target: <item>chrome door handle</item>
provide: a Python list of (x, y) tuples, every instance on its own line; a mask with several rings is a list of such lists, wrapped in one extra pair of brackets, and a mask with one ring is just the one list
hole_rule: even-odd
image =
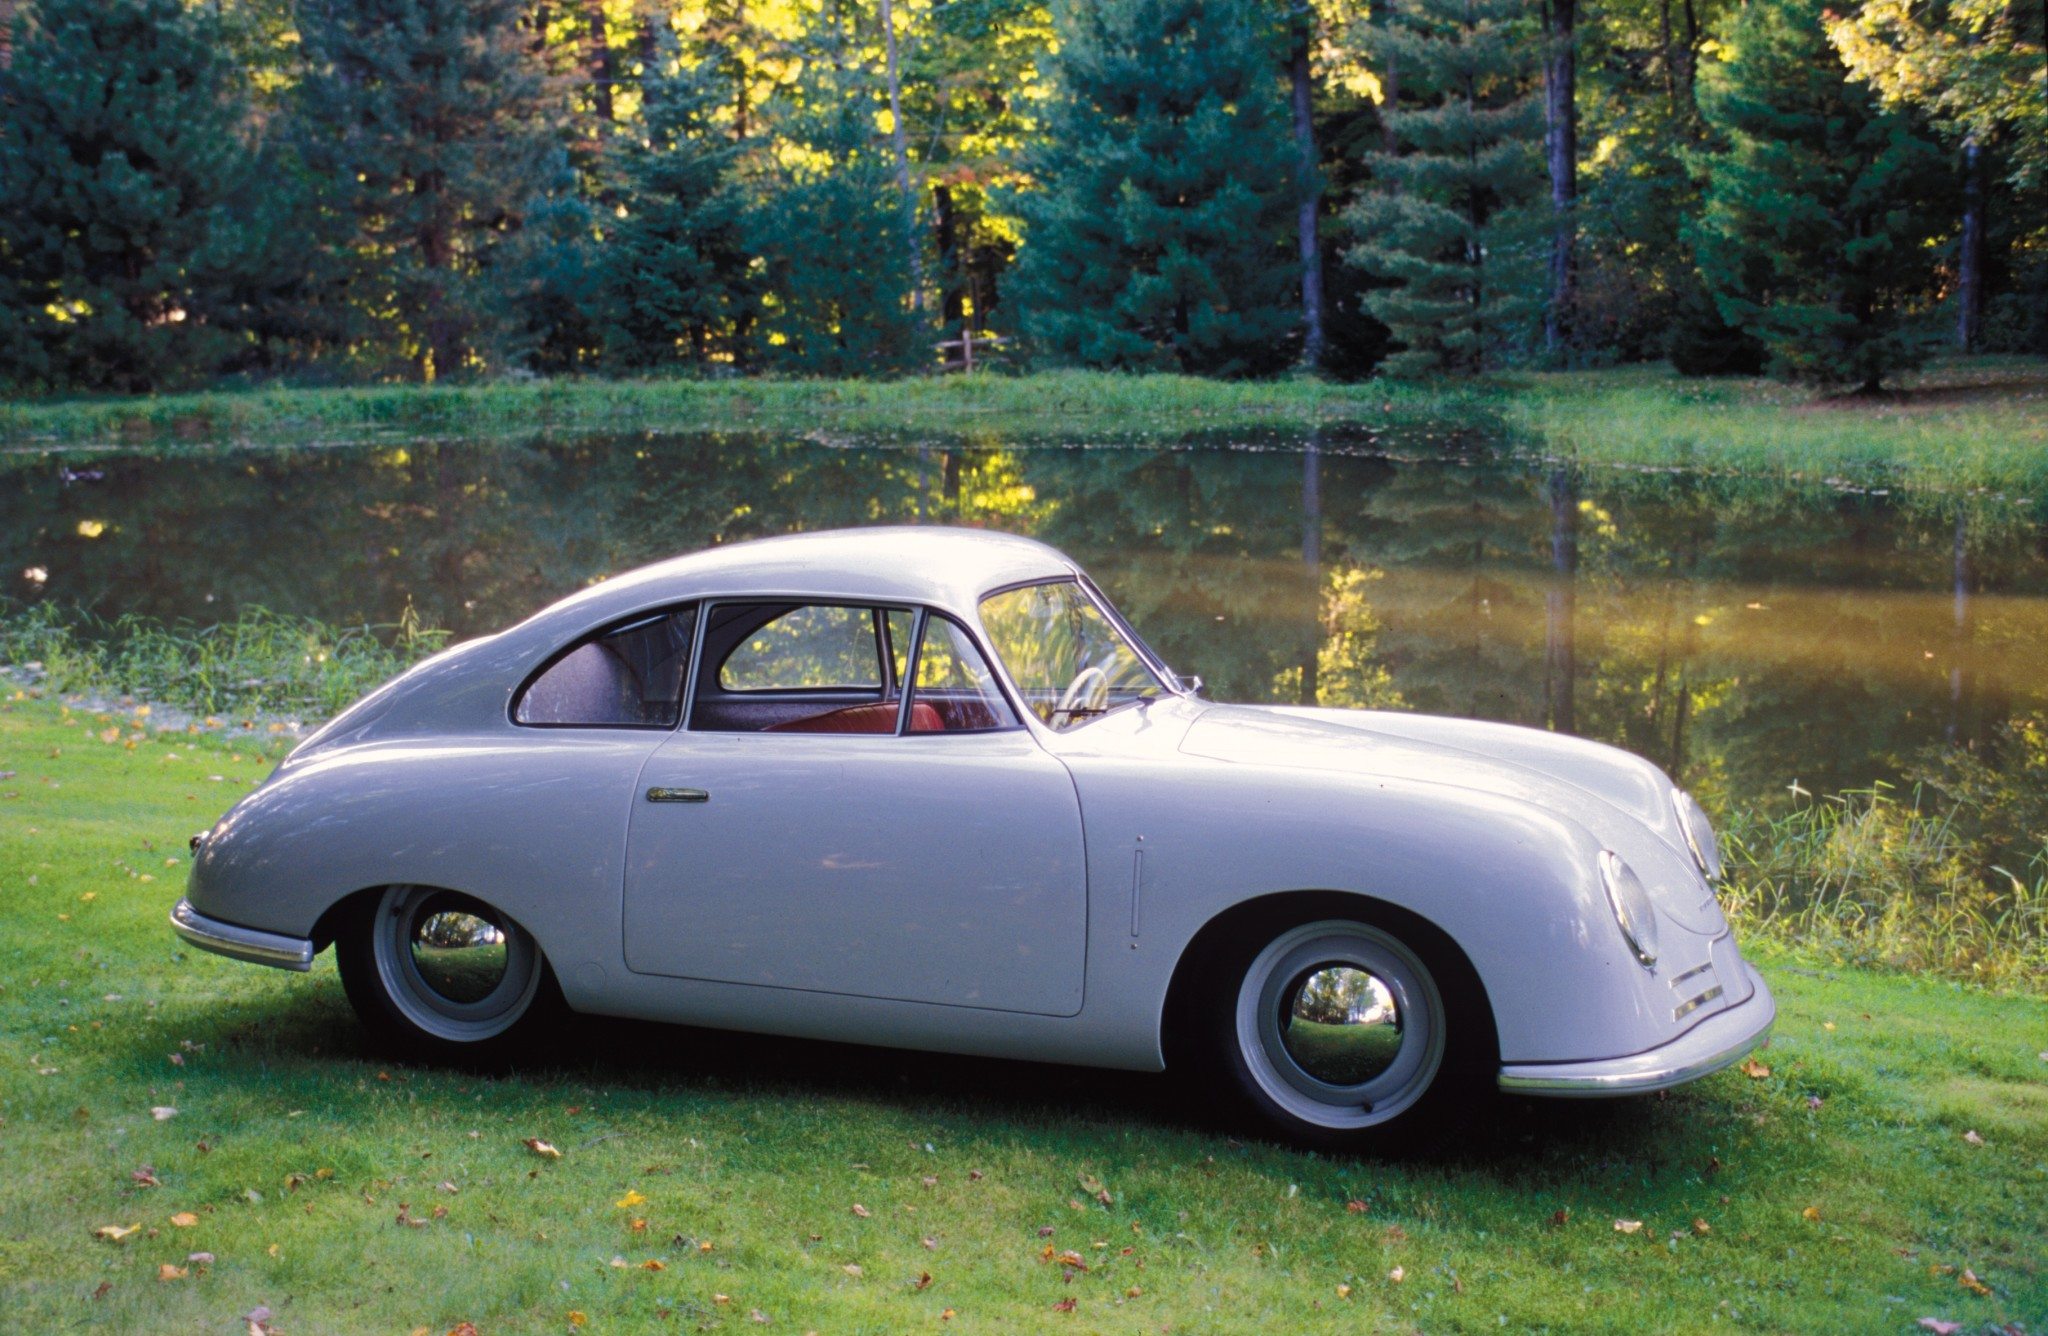
[(710, 796), (708, 792), (700, 789), (676, 787), (662, 787), (658, 786), (649, 788), (646, 792), (646, 798), (648, 802), (697, 803), (707, 803)]

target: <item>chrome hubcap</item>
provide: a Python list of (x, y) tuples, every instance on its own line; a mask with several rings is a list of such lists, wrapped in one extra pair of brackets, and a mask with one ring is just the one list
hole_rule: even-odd
[(1333, 964), (1306, 973), (1281, 993), (1280, 1041), (1288, 1058), (1314, 1081), (1338, 1087), (1358, 1086), (1386, 1073), (1398, 1056), (1402, 1040), (1400, 1010), (1389, 987), (1377, 976), (1349, 965)]
[(432, 888), (400, 886), (388, 888), (379, 904), (372, 931), (379, 975), (392, 1002), (418, 1027), (436, 1037), (456, 1042), (479, 1042), (507, 1030), (529, 1007), (540, 982), (540, 956), (529, 935), (507, 917), (471, 897)]
[(1432, 976), (1416, 955), (1391, 935), (1362, 923), (1334, 920), (1302, 925), (1281, 935), (1255, 958), (1240, 987), (1236, 1013), (1240, 1051), (1253, 1079), (1274, 1102), (1305, 1122), (1333, 1129), (1356, 1129), (1390, 1121), (1422, 1098), (1441, 1068), (1445, 1039), (1442, 1003)]

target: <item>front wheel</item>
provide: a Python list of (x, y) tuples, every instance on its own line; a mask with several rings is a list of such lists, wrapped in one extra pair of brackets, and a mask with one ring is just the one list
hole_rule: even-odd
[(1349, 919), (1316, 919), (1258, 936), (1229, 955), (1216, 975), (1206, 1026), (1214, 1065), (1221, 1068), (1242, 1109), (1266, 1129), (1298, 1144), (1339, 1151), (1378, 1149), (1405, 1143), (1465, 1087), (1470, 1051), (1478, 1043), (1471, 1007), (1448, 1002), (1440, 976), (1410, 944), (1380, 926)]
[(508, 916), (473, 897), (435, 888), (403, 885), (384, 888), (337, 938), (337, 959), (346, 994), (375, 1040), (408, 1056), (444, 1061), (499, 1063), (530, 1052), (566, 1010), (549, 968), (532, 936)]

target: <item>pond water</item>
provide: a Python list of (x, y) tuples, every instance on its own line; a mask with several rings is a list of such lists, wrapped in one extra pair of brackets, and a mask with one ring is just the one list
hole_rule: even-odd
[(898, 522), (978, 525), (1037, 535), (1076, 556), (1179, 671), (1204, 675), (1217, 698), (1408, 707), (1546, 725), (1624, 744), (1712, 796), (1754, 803), (1793, 784), (1822, 793), (1894, 778), (1923, 747), (1988, 739), (2004, 719), (2048, 706), (2048, 503), (1871, 493), (1734, 478), (1582, 470), (1470, 451), (1414, 460), (1389, 458), (1365, 438), (1259, 439), (1255, 449), (1224, 436), (1081, 450), (980, 439), (907, 445), (701, 433), (514, 445), (440, 443), (300, 450), (14, 456), (0, 462), (0, 595), (209, 623), (253, 604), (339, 623), (394, 622), (409, 604), (424, 622), (467, 634), (499, 628), (582, 584), (662, 556), (788, 530)]

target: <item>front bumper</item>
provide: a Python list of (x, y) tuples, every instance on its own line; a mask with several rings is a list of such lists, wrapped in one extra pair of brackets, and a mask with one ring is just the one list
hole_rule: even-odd
[(1684, 1084), (1736, 1063), (1765, 1041), (1775, 1020), (1775, 1001), (1760, 975), (1745, 963), (1754, 991), (1744, 1002), (1715, 1014), (1673, 1040), (1649, 1051), (1625, 1057), (1584, 1062), (1515, 1064), (1502, 1067), (1497, 1083), (1504, 1092), (1551, 1097), (1596, 1097), (1654, 1092)]
[(171, 927), (185, 941), (208, 951), (240, 960), (304, 972), (310, 970), (315, 953), (314, 945), (310, 940), (257, 930), (211, 918), (195, 910), (186, 899), (181, 898), (170, 914)]

